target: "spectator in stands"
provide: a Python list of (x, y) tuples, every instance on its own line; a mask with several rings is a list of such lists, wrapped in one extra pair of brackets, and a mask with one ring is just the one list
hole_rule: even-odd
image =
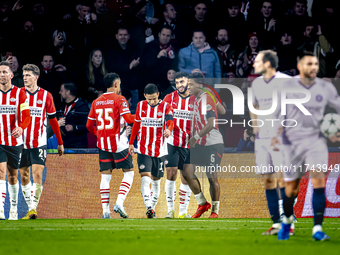
[(304, 30), (307, 23), (310, 23), (310, 19), (307, 12), (307, 0), (295, 0), (293, 3), (293, 14), (289, 21), (288, 21), (287, 25), (292, 29), (294, 40), (296, 40), (297, 45), (300, 45), (300, 39), (303, 39), (302, 35)]
[(236, 76), (236, 64), (237, 56), (236, 51), (231, 44), (229, 39), (229, 35), (227, 29), (225, 28), (222, 28), (218, 29), (217, 34), (215, 38), (215, 43), (213, 47), (216, 52), (217, 52), (219, 57), (222, 75), (222, 78), (235, 78)]
[(241, 138), (239, 142), (236, 150), (237, 152), (246, 151), (254, 151), (254, 146), (255, 136), (252, 132), (251, 129), (245, 129), (244, 131), (243, 138)]
[(113, 33), (110, 31), (116, 31), (117, 29), (118, 24), (117, 22), (117, 18), (114, 13), (108, 10), (107, 7), (107, 1), (105, 0), (94, 0), (95, 13), (97, 16), (98, 32), (96, 38), (96, 43), (97, 47), (101, 47), (106, 44), (110, 41), (112, 41)]
[(84, 100), (77, 96), (77, 86), (73, 83), (66, 83), (61, 85), (60, 90), (60, 95), (62, 103), (61, 111), (60, 116), (58, 120), (59, 125), (61, 129), (62, 138), (64, 143), (64, 148), (87, 148), (87, 130), (86, 126), (87, 118), (89, 111), (88, 103)]
[(42, 56), (41, 64), (42, 68), (40, 69), (42, 70), (40, 76), (38, 80), (38, 86), (50, 92), (51, 93), (54, 100), (55, 106), (57, 110), (59, 110), (61, 105), (59, 93), (61, 84), (66, 82), (70, 82), (70, 80), (67, 75), (68, 72), (66, 71), (61, 67), (56, 68), (54, 65), (53, 55), (46, 54)]
[(12, 84), (18, 87), (24, 87), (23, 76), (22, 77), (22, 72), (19, 68), (19, 64), (18, 60), (16, 56), (10, 56), (7, 60), (10, 64), (10, 66), (14, 76), (13, 77), (11, 81)]
[(262, 49), (259, 45), (259, 40), (256, 33), (254, 32), (250, 34), (249, 34), (248, 38), (249, 42), (248, 46), (246, 46), (245, 50), (239, 54), (236, 65), (236, 73), (237, 77), (248, 77), (248, 76), (253, 74), (253, 66), (255, 59), (258, 54)]
[(73, 16), (69, 19), (66, 20), (65, 29), (67, 30), (65, 31), (68, 36), (70, 45), (76, 50), (76, 53), (81, 63), (86, 63), (86, 58), (93, 48), (94, 48), (97, 29), (98, 28), (97, 19), (97, 15), (91, 12), (91, 8), (89, 4), (85, 1), (75, 7), (78, 15), (77, 17)]
[[(130, 35), (128, 29), (124, 27), (120, 27), (117, 31), (115, 36), (115, 40), (112, 45), (104, 49), (104, 54), (106, 58), (106, 66), (108, 72), (115, 72), (119, 74), (122, 83), (122, 87), (127, 90), (133, 95), (131, 101), (132, 105), (130, 109), (133, 114), (136, 109), (137, 105), (139, 101), (139, 91), (138, 93), (139, 86), (143, 86), (140, 83), (140, 75), (141, 71), (140, 64), (140, 57), (141, 53), (130, 40)], [(141, 87), (141, 94), (143, 90)]]
[(193, 32), (192, 43), (188, 47), (184, 48), (179, 51), (178, 62), (178, 69), (187, 73), (192, 73), (199, 72), (203, 74), (205, 78), (217, 78), (215, 83), (219, 83), (221, 76), (221, 69), (219, 59), (217, 53), (210, 46), (206, 41), (206, 37), (203, 30), (198, 29)]
[(281, 72), (285, 73), (291, 76), (295, 76), (297, 73), (297, 57), (298, 55), (296, 47), (294, 47), (292, 42), (293, 42), (291, 33), (290, 31), (286, 29), (287, 30), (283, 30), (280, 41), (280, 43), (277, 48), (277, 55), (279, 59), (279, 65), (277, 70)]
[(97, 97), (106, 92), (106, 88), (103, 81), (103, 77), (107, 74), (107, 70), (105, 65), (105, 61), (101, 50), (99, 49), (94, 49), (90, 54), (88, 60), (88, 62), (86, 68), (86, 90), (83, 92), (87, 91), (86, 94), (80, 93), (80, 95), (85, 97), (84, 98), (90, 103), (97, 98)]
[[(161, 29), (158, 35), (158, 39), (148, 44), (145, 48), (142, 55), (141, 62), (145, 75), (144, 79), (144, 84), (152, 83), (160, 85), (166, 81), (166, 75), (169, 69), (173, 68), (176, 64), (175, 59), (176, 58), (173, 46), (170, 43), (172, 32), (171, 26), (164, 25)], [(165, 87), (160, 87), (161, 92), (165, 90)]]
[(164, 98), (166, 95), (171, 93), (176, 90), (175, 80), (174, 76), (175, 78), (176, 71), (173, 69), (169, 69), (167, 73), (167, 79), (166, 84), (165, 84), (160, 87), (164, 87), (166, 88), (161, 94), (161, 99), (165, 99)]
[(330, 77), (329, 73), (327, 73), (327, 67), (327, 63), (332, 56), (332, 53), (334, 50), (330, 44), (327, 39), (322, 33), (321, 26), (317, 26), (316, 24), (312, 23), (307, 23), (305, 30), (303, 34), (304, 41), (302, 45), (297, 49), (300, 51), (307, 51), (312, 52), (318, 57), (319, 63), (319, 68), (318, 77)]
[(130, 35), (132, 41), (136, 46), (139, 50), (143, 50), (144, 46), (149, 43), (155, 40), (156, 30), (155, 24), (151, 23), (146, 19), (147, 1), (145, 0), (141, 0), (131, 7), (129, 11), (129, 15), (122, 21), (123, 25), (127, 25), (129, 29)]

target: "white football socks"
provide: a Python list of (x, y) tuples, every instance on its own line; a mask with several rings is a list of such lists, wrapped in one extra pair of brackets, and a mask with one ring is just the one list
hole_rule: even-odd
[(6, 181), (4, 180), (0, 180), (0, 211), (4, 211), (4, 207), (6, 195)]
[(212, 201), (212, 207), (211, 212), (213, 212), (217, 214), (219, 213), (219, 209), (220, 201)]
[(151, 206), (151, 202), (150, 197), (151, 190), (150, 188), (151, 178), (149, 176), (145, 176), (141, 178), (141, 192), (144, 202), (145, 205), (148, 210)]
[(198, 205), (202, 205), (206, 204), (207, 201), (203, 194), (203, 192), (201, 192), (197, 194), (196, 193), (195, 197), (197, 201)]
[(124, 176), (122, 181), (120, 187), (116, 203), (117, 205), (122, 206), (129, 192), (133, 182), (134, 175), (134, 171), (127, 171), (129, 172), (124, 172)]
[(191, 193), (191, 189), (190, 189), (189, 185), (188, 185), (181, 183), (179, 191), (180, 202), (179, 209), (179, 215), (183, 215), (187, 213), (187, 210), (189, 205)]
[(32, 190), (31, 183), (30, 181), (26, 186), (21, 185), (23, 195), (28, 207), (28, 210), (32, 209), (31, 208), (31, 202), (32, 192), (33, 194)]
[(166, 179), (165, 186), (165, 190), (166, 198), (167, 202), (168, 212), (176, 210), (175, 209), (174, 204), (176, 188), (175, 183), (177, 181), (174, 181)]
[(35, 183), (33, 185), (33, 200), (31, 205), (31, 209), (32, 209), (36, 210), (42, 193), (43, 189), (43, 185)]
[(103, 213), (110, 213), (109, 205), (110, 191), (110, 187), (111, 175), (109, 174), (101, 174), (100, 192), (102, 205)]
[(8, 189), (10, 197), (10, 211), (15, 211), (17, 212), (18, 195), (19, 191), (19, 183), (17, 180), (17, 183), (13, 185), (8, 184)]
[(151, 183), (151, 198), (152, 200), (151, 205), (152, 209), (156, 209), (155, 208), (157, 204), (160, 193), (160, 186), (161, 180), (152, 180)]

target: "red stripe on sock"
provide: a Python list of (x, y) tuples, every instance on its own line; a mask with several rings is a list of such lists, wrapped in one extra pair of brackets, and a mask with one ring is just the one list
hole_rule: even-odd
[(100, 191), (109, 191), (111, 189), (100, 189)]
[(184, 204), (184, 202), (180, 202), (180, 204)]
[(110, 194), (110, 192), (100, 192), (101, 196), (103, 194)]
[(131, 186), (131, 184), (126, 182), (122, 182), (122, 184), (127, 184), (125, 185)]
[(128, 190), (130, 187), (124, 184), (121, 184), (120, 188), (121, 187), (126, 187)]
[(119, 192), (118, 195), (121, 194), (121, 195), (125, 195), (125, 193)]

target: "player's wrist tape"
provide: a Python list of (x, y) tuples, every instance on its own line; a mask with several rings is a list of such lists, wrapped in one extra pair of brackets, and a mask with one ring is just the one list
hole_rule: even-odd
[(195, 134), (194, 137), (197, 141), (198, 140), (202, 137), (200, 137), (199, 134)]

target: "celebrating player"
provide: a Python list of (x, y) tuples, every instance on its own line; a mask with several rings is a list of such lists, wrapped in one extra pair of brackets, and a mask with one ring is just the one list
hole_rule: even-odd
[(8, 186), (11, 208), (10, 206), (9, 220), (18, 220), (17, 208), (19, 185), (17, 178), (18, 176), (18, 170), (20, 163), (23, 144), (22, 134), (23, 132), (31, 122), (30, 111), (26, 100), (27, 98), (24, 87), (20, 89), (10, 83), (14, 75), (10, 68), (10, 63), (3, 61), (0, 64), (0, 146), (0, 191), (1, 195), (0, 208), (0, 220), (5, 220), (4, 209), (4, 205), (6, 194), (6, 173), (8, 170)]
[[(58, 143), (58, 152), (60, 156), (64, 153), (64, 149), (59, 127), (56, 117), (56, 111), (52, 96), (49, 92), (37, 86), (37, 81), (40, 75), (40, 70), (36, 65), (28, 64), (23, 67), (23, 78), (29, 107), (32, 120), (29, 126), (24, 131), (23, 135), (24, 143), (22, 156), (20, 166), (21, 184), (25, 200), (28, 206), (28, 213), (23, 219), (37, 219), (37, 208), (43, 188), (42, 178), (46, 157), (46, 147), (47, 141), (46, 130), (47, 122), (46, 113), (48, 117), (53, 131), (56, 135)], [(33, 183), (33, 191), (31, 194), (30, 172), (30, 168), (32, 165)]]
[[(167, 154), (167, 143), (165, 138), (170, 137), (173, 127), (173, 113), (171, 105), (159, 99), (159, 92), (158, 87), (154, 84), (149, 84), (145, 87), (144, 92), (145, 100), (138, 103), (136, 113), (136, 119), (132, 129), (132, 132), (129, 143), (129, 150), (132, 156), (134, 155), (134, 148), (133, 143), (138, 132), (138, 155), (137, 159), (140, 175), (141, 173), (141, 191), (145, 205), (147, 210), (146, 214), (148, 218), (155, 218), (155, 207), (158, 201), (160, 190), (160, 179), (164, 174), (164, 169), (165, 157)], [(150, 191), (150, 182), (152, 187)]]
[[(273, 119), (273, 116), (267, 115), (257, 115), (250, 111), (250, 115), (253, 123), (254, 129), (253, 131), (256, 136), (255, 145), (255, 157), (256, 165), (267, 167), (258, 170), (257, 174), (262, 174), (266, 193), (266, 197), (269, 210), (273, 224), (263, 235), (275, 235), (279, 232), (280, 224), (279, 198), (276, 186), (278, 182), (282, 196), (284, 193), (284, 182), (282, 172), (268, 171), (263, 170), (270, 166), (282, 166), (282, 151), (274, 151), (271, 145), (271, 139), (275, 134), (277, 128), (272, 127), (272, 123), (265, 120), (268, 119)], [(273, 89), (275, 88), (280, 89), (289, 76), (276, 71), (278, 64), (278, 58), (276, 53), (272, 50), (260, 51), (253, 65), (255, 73), (263, 75), (254, 80), (252, 86), (253, 107), (257, 110), (266, 110), (270, 109), (272, 105)], [(291, 234), (293, 234), (293, 227), (291, 230)], [(260, 126), (264, 125), (260, 128), (256, 126)]]
[[(107, 88), (107, 93), (105, 93), (93, 101), (86, 125), (90, 133), (97, 137), (97, 145), (99, 149), (99, 159), (101, 178), (100, 190), (103, 210), (103, 218), (110, 218), (109, 200), (110, 190), (110, 185), (112, 170), (116, 168), (122, 168), (124, 175), (123, 179), (121, 183), (116, 203), (113, 210), (123, 218), (128, 218), (128, 214), (124, 210), (123, 204), (132, 185), (134, 176), (132, 158), (129, 153), (127, 140), (121, 139), (121, 116), (129, 124), (134, 122), (135, 115), (131, 115), (127, 101), (124, 96), (119, 95), (121, 81), (119, 75), (115, 73), (109, 73), (104, 76), (104, 83)], [(97, 126), (95, 127), (95, 122)]]
[[(179, 72), (175, 74), (176, 90), (164, 98), (164, 101), (170, 104), (174, 111), (174, 130), (168, 141), (168, 151), (167, 160), (168, 162), (166, 166), (167, 178), (165, 185), (165, 189), (168, 211), (166, 218), (174, 218), (174, 203), (176, 191), (175, 182), (177, 178), (177, 169), (183, 170), (184, 162), (189, 150), (189, 144), (193, 105), (193, 100), (190, 100), (190, 93), (188, 87), (188, 74), (184, 72)], [(191, 218), (191, 216), (187, 214), (187, 209), (190, 201), (191, 189), (183, 177), (181, 172), (181, 184), (179, 190), (180, 203), (179, 210), (179, 218)]]
[[(312, 53), (305, 52), (299, 56), (297, 67), (300, 73), (299, 78), (291, 79), (284, 84), (284, 88), (291, 92), (286, 94), (287, 99), (302, 100), (306, 99), (304, 104), (300, 103), (300, 108), (291, 103), (286, 106), (286, 126), (292, 126), (283, 128), (282, 139), (284, 146), (284, 162), (285, 166), (294, 166), (283, 173), (286, 183), (284, 205), (284, 210), (285, 214), (282, 220), (282, 225), (278, 235), (278, 240), (288, 240), (290, 227), (293, 221), (293, 208), (294, 200), (298, 195), (300, 180), (306, 169), (309, 173), (314, 188), (313, 197), (314, 224), (312, 237), (316, 240), (328, 240), (331, 238), (323, 232), (322, 225), (326, 203), (325, 196), (325, 173), (328, 168), (328, 150), (325, 137), (320, 137), (320, 131), (319, 124), (322, 120), (326, 105), (332, 106), (340, 114), (340, 98), (333, 84), (316, 77), (318, 72), (319, 66), (318, 58)], [(276, 136), (272, 140), (272, 145), (276, 147), (280, 143)], [(340, 137), (331, 137), (332, 142), (339, 141)], [(278, 106), (277, 115), (279, 115), (281, 109)]]
[[(192, 191), (195, 195), (198, 205), (198, 209), (192, 218), (198, 218), (206, 211), (211, 208), (211, 204), (206, 200), (203, 194), (198, 180), (195, 174), (195, 170), (196, 166), (207, 166), (209, 165), (218, 166), (221, 161), (223, 153), (223, 140), (222, 136), (218, 130), (218, 125), (214, 125), (215, 119), (217, 119), (216, 99), (209, 94), (203, 86), (202, 75), (195, 73), (189, 76), (190, 88), (190, 94), (195, 95), (195, 100), (193, 109), (194, 115), (193, 127), (190, 140), (189, 141), (191, 148), (184, 163), (183, 176), (188, 183)], [(210, 186), (210, 192), (212, 200), (212, 212), (209, 218), (218, 218), (220, 189), (217, 177), (217, 172), (206, 171)], [(207, 111), (205, 115), (202, 112), (204, 107)]]

